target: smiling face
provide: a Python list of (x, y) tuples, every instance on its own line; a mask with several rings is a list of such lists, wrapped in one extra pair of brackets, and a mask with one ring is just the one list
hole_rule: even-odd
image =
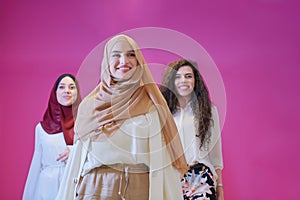
[(130, 45), (128, 41), (124, 39), (120, 39), (114, 45), (109, 53), (109, 69), (111, 74), (114, 78), (116, 80), (126, 80), (130, 78), (135, 73), (138, 62), (136, 56), (136, 55), (133, 49)]
[(193, 71), (191, 67), (186, 65), (179, 68), (176, 74), (174, 84), (176, 91), (179, 96), (178, 98), (184, 99), (187, 101), (191, 99), (195, 84), (195, 80)]
[(65, 106), (69, 106), (73, 104), (76, 101), (77, 97), (77, 88), (75, 83), (71, 77), (67, 76), (66, 75), (59, 83), (56, 92), (57, 101), (62, 105)]

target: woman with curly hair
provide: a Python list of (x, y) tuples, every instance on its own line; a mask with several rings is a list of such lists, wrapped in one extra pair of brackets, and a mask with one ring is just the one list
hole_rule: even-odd
[(185, 200), (204, 199), (213, 199), (224, 200), (222, 177), (223, 162), (222, 155), (221, 136), (217, 108), (213, 105), (209, 96), (209, 92), (199, 71), (196, 63), (185, 59), (181, 59), (174, 62), (170, 63), (168, 68), (164, 76), (160, 89), (167, 102), (169, 108), (177, 125), (184, 150), (186, 159), (189, 164), (189, 171), (183, 176), (182, 183), (183, 195)]

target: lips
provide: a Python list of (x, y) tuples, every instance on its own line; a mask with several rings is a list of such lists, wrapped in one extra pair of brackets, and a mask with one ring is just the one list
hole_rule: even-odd
[(185, 90), (190, 88), (190, 86), (188, 85), (179, 85), (178, 88), (182, 90)]
[(116, 69), (123, 72), (127, 72), (132, 69), (132, 67), (125, 65), (123, 66), (117, 67)]
[(117, 67), (117, 69), (131, 69), (131, 67), (127, 65), (124, 65)]
[(71, 96), (63, 96), (64, 99), (71, 99), (73, 97)]

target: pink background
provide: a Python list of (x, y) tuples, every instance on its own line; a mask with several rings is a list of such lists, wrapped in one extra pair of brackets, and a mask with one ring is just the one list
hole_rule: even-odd
[[(300, 50), (299, 3), (295, 0), (255, 0), (249, 1), (233, 0), (229, 2), (197, 0), (193, 1), (155, 0), (150, 1), (136, 0), (120, 1), (116, 0), (90, 1), (32, 1), (1, 0), (0, 15), (0, 93), (0, 128), (1, 142), (0, 199), (21, 199), (24, 186), (34, 147), (34, 127), (42, 117), (47, 104), (49, 92), (58, 75), (66, 72), (77, 74), (81, 64), (91, 50), (108, 37), (127, 30), (142, 27), (160, 27), (175, 30), (189, 36), (203, 46), (217, 65), (224, 82), (227, 98), (227, 110), (223, 133), (223, 143), (225, 167), (223, 173), (225, 196), (226, 200), (281, 199), (298, 199), (299, 191), (299, 141), (300, 137), (298, 128), (300, 107), (299, 82), (300, 68)], [(162, 56), (155, 61), (165, 64), (171, 61)], [(154, 57), (148, 52), (145, 57), (150, 60)], [(154, 73), (155, 78), (159, 79), (162, 74)]]

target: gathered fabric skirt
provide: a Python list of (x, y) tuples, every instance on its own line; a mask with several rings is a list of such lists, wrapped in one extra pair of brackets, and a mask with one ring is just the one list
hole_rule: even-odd
[(190, 166), (190, 167), (188, 171), (184, 176), (181, 182), (184, 200), (216, 200), (216, 192), (215, 188), (216, 182), (214, 177), (209, 167), (201, 163), (197, 163), (197, 164)]
[(95, 168), (88, 172), (87, 174), (80, 178), (79, 183), (76, 190), (76, 200), (149, 200), (149, 170), (147, 166), (143, 164), (132, 165), (120, 164), (114, 164), (116, 165), (103, 166)]

